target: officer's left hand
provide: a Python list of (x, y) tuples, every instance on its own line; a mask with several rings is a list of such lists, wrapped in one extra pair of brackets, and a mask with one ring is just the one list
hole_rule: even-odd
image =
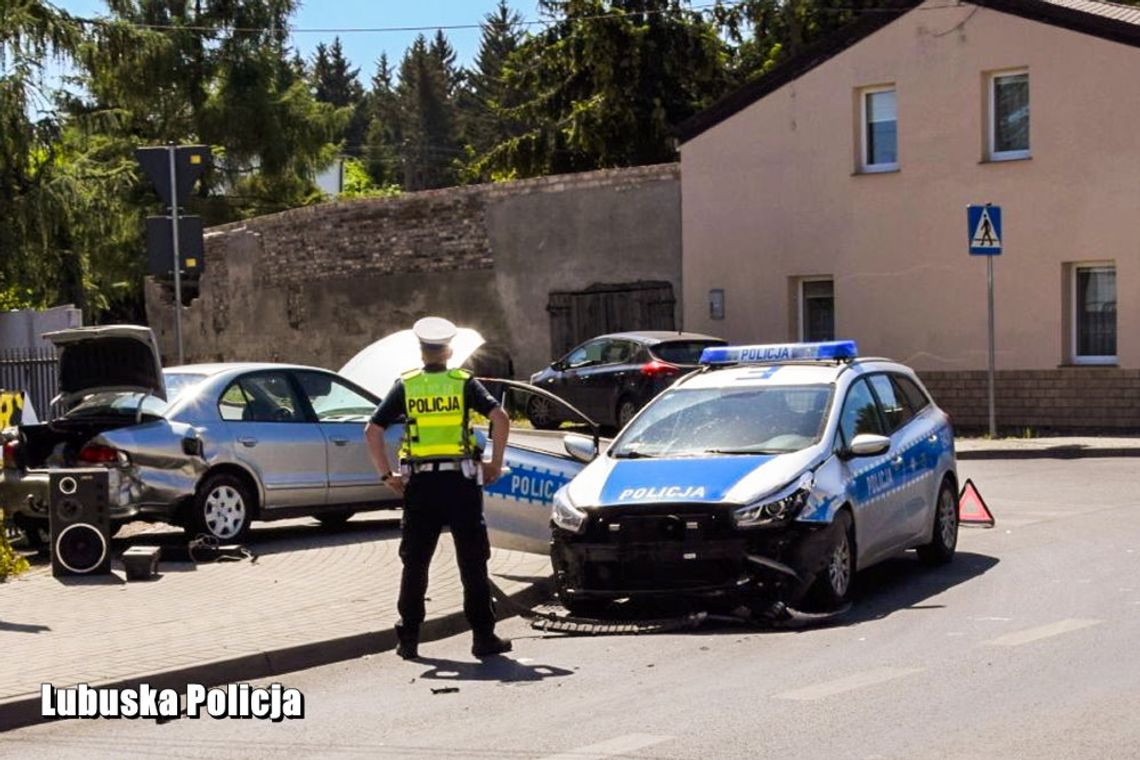
[(490, 462), (485, 462), (479, 462), (482, 469), (483, 481), (483, 485), (490, 485), (499, 479), (501, 472), (501, 466), (497, 466)]

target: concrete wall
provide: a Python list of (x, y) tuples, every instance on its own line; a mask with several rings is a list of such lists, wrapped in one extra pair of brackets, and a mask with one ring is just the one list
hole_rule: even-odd
[[(336, 368), (369, 343), (430, 313), (482, 331), (487, 341), (512, 358), (517, 375), (527, 375), (550, 360), (549, 291), (585, 288), (592, 284), (658, 280), (670, 281), (680, 297), (680, 190), (678, 165), (662, 165), (407, 194), (396, 198), (333, 202), (207, 230), (203, 275), (198, 297), (182, 310), (186, 361), (243, 360), (295, 361)], [(151, 281), (146, 286), (147, 314), (168, 363), (175, 356), (172, 297), (168, 288)]]
[(71, 305), (65, 305), (43, 310), (26, 309), (0, 313), (0, 350), (18, 349), (51, 348), (53, 344), (42, 339), (41, 335), (46, 332), (82, 326), (82, 311)]
[[(716, 332), (733, 341), (784, 341), (796, 333), (795, 277), (830, 274), (835, 280), (836, 336), (857, 338), (864, 353), (891, 356), (930, 373), (979, 370), (986, 366), (986, 277), (984, 260), (967, 256), (965, 205), (990, 202), (1003, 206), (1005, 252), (996, 263), (997, 367), (1001, 371), (1055, 369), (1070, 363), (1067, 264), (1109, 260), (1116, 265), (1118, 358), (1121, 368), (1140, 368), (1140, 149), (1134, 125), (1140, 117), (1140, 50), (980, 7), (929, 2), (682, 146), (684, 321), (687, 329)], [(1000, 162), (984, 161), (986, 73), (1025, 66), (1029, 68), (1032, 159)], [(859, 89), (889, 83), (897, 90), (899, 171), (870, 175), (857, 171)], [(726, 290), (726, 320), (708, 319), (707, 292), (715, 287)]]

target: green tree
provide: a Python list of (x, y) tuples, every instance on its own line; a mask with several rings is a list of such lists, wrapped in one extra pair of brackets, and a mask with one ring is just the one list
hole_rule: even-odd
[(730, 68), (733, 81), (738, 84), (766, 73), (783, 60), (802, 51), (808, 46), (856, 20), (864, 8), (878, 8), (884, 5), (882, 0), (743, 0), (739, 2), (718, 3), (713, 13), (727, 40), (731, 43), (733, 55)]
[(286, 45), (288, 21), (296, 6), (295, 0), (197, 0), (193, 3), (172, 3), (165, 0), (108, 0), (110, 19), (99, 27), (99, 34), (81, 48), (82, 84), (89, 95), (82, 107), (89, 112), (122, 114), (121, 125), (138, 143), (201, 142), (217, 147), (217, 168), (205, 186), (228, 189), (228, 203), (208, 208), (213, 221), (284, 209), (319, 197), (312, 180), (336, 155), (335, 141), (349, 119), (352, 110), (316, 100), (298, 66), (295, 53)]
[(724, 92), (728, 83), (725, 70), (728, 53), (713, 24), (680, 0), (540, 0), (539, 7), (552, 21), (546, 30), (526, 40), (509, 58), (504, 68), (504, 86), (529, 96), (518, 107), (502, 106), (495, 112), (518, 120), (526, 130), (501, 142), (475, 161), (478, 172), (528, 176), (608, 167), (642, 165), (676, 159), (671, 127), (703, 109)]
[(406, 52), (400, 67), (399, 82), (396, 90), (400, 116), (402, 173), (402, 187), (409, 191), (443, 187), (455, 184), (457, 161), (462, 152), (457, 137), (455, 104), (452, 96), (456, 79), (453, 63), (454, 55), (442, 34), (438, 34), (431, 44), (420, 34)]
[[(457, 98), (462, 136), (467, 149), (472, 156), (480, 156), (495, 146), (523, 133), (522, 125), (511, 116), (512, 110), (524, 101), (522, 94), (509, 88), (504, 80), (504, 67), (508, 59), (518, 48), (524, 38), (520, 14), (511, 10), (506, 0), (500, 0), (495, 10), (485, 16), (480, 45), (472, 68), (466, 72)], [(490, 180), (469, 165), (464, 167), (469, 179)]]
[(321, 43), (316, 47), (311, 75), (315, 100), (331, 104), (337, 108), (351, 108), (351, 115), (345, 128), (339, 136), (343, 152), (355, 156), (363, 154), (369, 118), (369, 109), (364, 90), (358, 79), (359, 68), (353, 68), (345, 57), (340, 39), (336, 37), (330, 47)]
[(381, 54), (371, 81), (371, 87), (366, 100), (369, 112), (369, 120), (366, 135), (365, 163), (366, 169), (374, 184), (378, 186), (398, 185), (402, 180), (402, 165), (399, 157), (402, 135), (399, 100), (393, 83), (394, 75), (386, 54)]

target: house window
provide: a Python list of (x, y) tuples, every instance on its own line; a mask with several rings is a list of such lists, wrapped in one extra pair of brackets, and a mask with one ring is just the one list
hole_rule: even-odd
[(893, 86), (866, 89), (862, 91), (862, 163), (861, 170), (868, 172), (893, 171), (898, 169), (897, 130), (897, 107), (896, 92)]
[(1004, 160), (1026, 158), (1030, 156), (1029, 133), (1029, 76), (1027, 70), (1012, 72), (1005, 72), (991, 75), (989, 79), (990, 133), (989, 156), (991, 160)]
[(1116, 273), (1114, 264), (1077, 265), (1073, 271), (1074, 292), (1072, 302), (1074, 307), (1073, 330), (1074, 362), (1079, 363), (1116, 363), (1117, 358), (1116, 283)]
[(830, 278), (826, 279), (813, 278), (802, 280), (800, 284), (800, 299), (801, 307), (800, 314), (801, 340), (810, 342), (834, 340), (834, 293), (833, 282)]

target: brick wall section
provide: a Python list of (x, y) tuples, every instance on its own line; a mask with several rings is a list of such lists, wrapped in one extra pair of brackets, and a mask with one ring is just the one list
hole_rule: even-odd
[[(1065, 430), (1140, 430), (1140, 370), (1100, 367), (1067, 367), (1049, 370), (998, 371), (995, 376), (995, 414), (997, 426), (1002, 429), (1033, 428)], [(981, 430), (988, 428), (988, 387), (986, 371), (958, 371), (954, 372), (921, 372), (920, 376), (938, 404), (952, 415), (956, 429)]]
[(392, 198), (363, 199), (319, 204), (209, 229), (214, 243), (223, 245), (228, 233), (242, 230), (261, 236), (263, 243), (261, 258), (264, 282), (276, 286), (356, 276), (489, 269), (493, 266), (492, 246), (484, 219), (487, 202), (535, 194), (604, 188), (617, 191), (640, 187), (655, 180), (679, 180), (679, 164), (661, 165), (560, 175), (526, 180), (410, 193)]
[[(363, 347), (427, 314), (440, 314), (480, 331), (488, 342), (487, 354), (502, 360), (486, 371), (512, 371), (524, 378), (551, 360), (549, 293), (553, 290), (582, 290), (593, 285), (667, 280), (678, 297), (681, 291), (680, 170), (676, 163), (410, 193), (392, 198), (330, 202), (209, 229), (205, 237), (204, 269), (196, 296), (182, 311), (185, 361), (284, 361), (338, 368)], [(167, 363), (176, 355), (171, 287), (148, 278), (146, 285), (147, 315)]]

